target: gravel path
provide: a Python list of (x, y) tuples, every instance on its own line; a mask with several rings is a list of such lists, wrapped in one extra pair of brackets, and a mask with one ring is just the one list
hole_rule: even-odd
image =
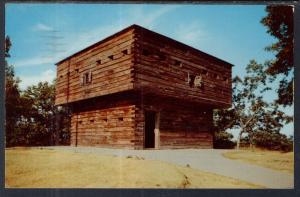
[(294, 188), (294, 179), (293, 175), (254, 165), (245, 163), (239, 161), (228, 159), (222, 156), (222, 152), (231, 151), (233, 150), (200, 149), (187, 149), (165, 150), (138, 150), (116, 149), (81, 147), (46, 147), (52, 149), (57, 149), (69, 151), (82, 152), (95, 153), (105, 155), (113, 155), (125, 157), (130, 155), (135, 156), (144, 157), (145, 159), (166, 161), (172, 163), (185, 166), (188, 164), (192, 168), (217, 174), (235, 178), (270, 188)]

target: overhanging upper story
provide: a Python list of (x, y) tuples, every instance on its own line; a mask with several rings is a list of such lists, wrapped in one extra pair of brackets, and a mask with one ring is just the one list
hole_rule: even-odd
[(132, 25), (113, 35), (95, 44), (72, 55), (57, 63), (56, 105), (66, 104), (90, 98), (131, 90), (135, 90), (144, 94), (160, 95), (214, 106), (215, 107), (227, 107), (231, 106), (231, 98), (232, 94), (231, 81), (231, 73), (232, 65), (224, 61), (169, 38), (136, 25)]

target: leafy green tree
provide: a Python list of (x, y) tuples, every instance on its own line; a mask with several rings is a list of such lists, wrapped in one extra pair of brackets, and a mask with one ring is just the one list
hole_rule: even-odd
[(232, 134), (225, 131), (217, 131), (219, 132), (215, 132), (214, 141), (214, 148), (219, 149), (230, 149), (235, 148), (233, 147), (237, 144), (233, 141), (233, 136)]
[(28, 109), (27, 113), (23, 114), (23, 119), (24, 125), (23, 130), (26, 134), (26, 143), (29, 145), (56, 145), (62, 143), (67, 143), (63, 140), (68, 140), (67, 129), (68, 125), (66, 125), (68, 116), (67, 113), (67, 109), (60, 107), (55, 106), (55, 85), (47, 82), (40, 82), (36, 85), (30, 86), (23, 92), (22, 97)]
[(22, 139), (23, 138), (18, 138), (20, 131), (18, 130), (18, 126), (17, 126), (20, 121), (20, 114), (22, 110), (22, 106), (21, 102), (19, 85), (20, 81), (15, 75), (14, 67), (13, 66), (8, 64), (7, 60), (10, 56), (9, 52), (12, 45), (10, 38), (7, 36), (5, 39), (5, 94), (5, 109), (6, 113), (5, 114), (6, 118), (5, 123), (5, 129), (6, 133), (5, 137), (6, 141), (6, 146), (13, 146), (19, 143)]
[[(267, 32), (276, 38), (278, 41), (265, 49), (275, 53), (275, 59), (264, 64), (257, 64), (254, 60), (250, 62), (246, 69), (246, 76), (242, 79), (236, 76), (233, 80), (233, 108), (221, 110), (216, 110), (216, 126), (218, 131), (223, 131), (229, 128), (239, 129), (239, 134), (237, 142), (238, 149), (243, 134), (247, 134), (247, 139), (252, 146), (254, 144), (273, 149), (279, 148), (289, 150), (293, 141), (279, 132), (283, 125), (294, 120), (279, 110), (279, 105), (287, 106), (293, 104), (293, 79), (294, 66), (293, 57), (293, 41), (294, 37), (293, 16), (293, 6), (275, 6), (271, 5), (266, 7), (267, 16), (262, 19), (261, 23), (267, 27)], [(272, 83), (277, 79), (279, 80), (279, 85), (277, 89), (278, 98), (273, 102), (263, 100), (265, 93), (272, 89), (268, 86), (268, 81)]]
[(58, 108), (57, 106), (57, 111), (55, 116), (56, 120), (56, 132), (54, 138), (56, 140), (55, 144), (64, 145), (70, 145), (70, 120), (71, 118), (70, 113), (70, 109), (66, 106), (59, 106)]
[(288, 138), (287, 136), (279, 132), (273, 132), (259, 131), (255, 133), (254, 138), (255, 144), (257, 147), (261, 147), (266, 148), (272, 150), (278, 150), (286, 152), (294, 150), (293, 149), (293, 138), (291, 137)]
[[(69, 130), (69, 118), (68, 108), (55, 106), (55, 80), (53, 84), (46, 82), (41, 82), (36, 85), (31, 86), (22, 92), (19, 88), (20, 79), (15, 76), (14, 67), (5, 60), (5, 96), (6, 119), (5, 123), (6, 137), (6, 147), (15, 146), (48, 145), (69, 144), (70, 135)], [(5, 40), (5, 57), (9, 59), (10, 55), (9, 52), (12, 45), (10, 38), (7, 36)]]
[(250, 145), (255, 145), (255, 133), (260, 132), (278, 133), (285, 123), (292, 121), (292, 118), (284, 114), (275, 103), (265, 101), (263, 98), (265, 93), (271, 90), (271, 88), (267, 86), (267, 75), (265, 71), (266, 63), (265, 65), (259, 64), (253, 60), (246, 66), (246, 76), (242, 79), (236, 76), (233, 80), (233, 104), (232, 108), (225, 110), (218, 110), (216, 120), (218, 127), (224, 129), (231, 128), (238, 129), (239, 133), (237, 141), (237, 148), (239, 148), (241, 138), (243, 134), (248, 134)]
[(231, 127), (230, 126), (229, 123), (232, 123), (233, 117), (236, 114), (232, 113), (232, 110), (226, 109), (218, 109), (213, 111), (213, 118), (214, 126), (213, 124), (214, 130), (214, 148), (226, 149), (230, 149), (235, 147), (234, 146), (237, 144), (233, 141), (233, 135), (230, 133), (226, 132), (226, 129)]
[(53, 127), (51, 119), (53, 114), (53, 97), (52, 93), (53, 91), (51, 86), (47, 82), (45, 83), (40, 82), (38, 85), (34, 85), (27, 88), (22, 95), (22, 97), (26, 102), (29, 109), (28, 113), (24, 114), (24, 120), (27, 124), (28, 128), (26, 131), (27, 143), (33, 145), (50, 145), (51, 132), (53, 131)]
[(272, 44), (271, 46), (266, 47), (266, 51), (267, 50), (275, 53), (276, 57), (277, 58), (268, 65), (267, 73), (272, 76), (272, 80), (279, 77), (281, 78), (279, 84), (278, 91), (278, 98), (276, 102), (285, 106), (293, 104), (293, 93), (294, 89), (293, 84), (294, 79), (293, 75), (294, 71), (293, 52), (294, 44), (293, 40), (294, 40), (293, 10), (294, 9), (292, 6), (278, 5), (271, 5), (266, 7), (267, 16), (262, 19), (261, 22), (263, 25), (267, 27), (267, 32), (276, 38), (277, 38), (277, 42)]
[(7, 57), (11, 57), (10, 56), (9, 52), (12, 45), (11, 41), (9, 36), (6, 36), (5, 41), (5, 55), (6, 59)]

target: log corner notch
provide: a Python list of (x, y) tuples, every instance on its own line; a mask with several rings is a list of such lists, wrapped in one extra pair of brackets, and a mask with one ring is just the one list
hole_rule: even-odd
[[(137, 25), (132, 25), (64, 59), (57, 63), (56, 105), (69, 105), (75, 113), (71, 127), (72, 133), (76, 134), (76, 139), (72, 138), (75, 144), (115, 147), (146, 148), (147, 136), (155, 142), (149, 142), (149, 146), (158, 149), (162, 148), (207, 147), (212, 147), (212, 134), (210, 129), (212, 122), (212, 110), (216, 108), (226, 108), (231, 106), (231, 74), (232, 64), (226, 62), (182, 43)], [(145, 113), (154, 109), (158, 111), (153, 119), (149, 118), (148, 123), (145, 118)], [(145, 131), (150, 128), (153, 133), (148, 136)], [(179, 114), (171, 118), (172, 114), (166, 114), (166, 112)]]

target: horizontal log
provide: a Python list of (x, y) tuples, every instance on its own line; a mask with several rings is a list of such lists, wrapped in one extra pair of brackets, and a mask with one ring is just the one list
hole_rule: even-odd
[[(101, 50), (107, 50), (111, 49), (111, 46), (115, 46), (118, 45), (123, 42), (129, 38), (129, 39), (133, 39), (133, 31), (128, 31), (130, 32), (127, 32), (114, 38), (109, 40), (94, 47), (89, 50), (85, 51), (82, 53), (78, 55), (75, 55), (77, 56), (71, 59), (76, 63), (80, 61), (84, 60), (88, 58), (88, 55), (92, 56), (97, 55), (97, 53), (101, 52)], [(109, 48), (104, 48), (107, 47)]]
[[(187, 81), (188, 73), (193, 74), (190, 70), (182, 70), (184, 69), (178, 70), (171, 69), (160, 65), (157, 63), (152, 63), (147, 61), (141, 60), (140, 63), (135, 65), (135, 72), (138, 72), (147, 74), (152, 73), (152, 75), (155, 74), (158, 78), (165, 79), (165, 80), (169, 79), (170, 86), (171, 85), (173, 84), (170, 82), (184, 83)], [(231, 89), (230, 76), (226, 76), (222, 73), (219, 73), (220, 76), (222, 74), (223, 77), (227, 77), (227, 82), (220, 79), (221, 80), (217, 80), (214, 78), (206, 76), (208, 75), (203, 75), (203, 78), (202, 78), (204, 86), (208, 86), (208, 87), (212, 85), (216, 87), (215, 88), (225, 92), (231, 92)], [(195, 75), (200, 74), (202, 73), (200, 72), (194, 72)], [(190, 89), (190, 87), (188, 87), (188, 84), (186, 84), (188, 89)]]

